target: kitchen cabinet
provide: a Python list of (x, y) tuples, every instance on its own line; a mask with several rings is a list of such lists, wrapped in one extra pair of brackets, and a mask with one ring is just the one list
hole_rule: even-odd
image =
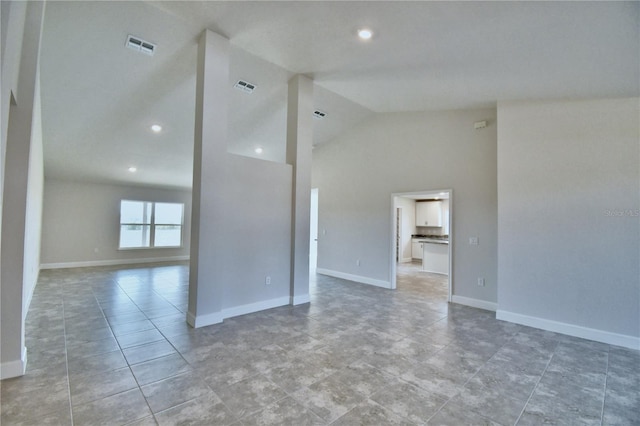
[(415, 259), (422, 259), (423, 257), (423, 243), (418, 242), (416, 241), (412, 241), (412, 258)]
[(442, 201), (424, 201), (422, 202), (416, 202), (416, 226), (442, 227)]

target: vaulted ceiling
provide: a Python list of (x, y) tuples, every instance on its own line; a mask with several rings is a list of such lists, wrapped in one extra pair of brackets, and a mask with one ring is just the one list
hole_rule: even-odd
[[(347, 1), (333, 2), (209, 1), (169, 2), (51, 1), (47, 4), (41, 54), (41, 80), (46, 177), (188, 188), (191, 184), (195, 98), (196, 44), (205, 27), (229, 38), (231, 45), (229, 125), (229, 152), (275, 161), (285, 161), (286, 81), (299, 72), (315, 80), (315, 107), (327, 113), (326, 119), (314, 120), (314, 143), (316, 149), (377, 113), (429, 110), (492, 107), (500, 100), (530, 100), (552, 98), (626, 97), (640, 95), (640, 2), (388, 2)], [(156, 53), (151, 57), (124, 47), (127, 35), (134, 35), (157, 45)], [(258, 86), (251, 95), (234, 89), (232, 85), (241, 78)], [(356, 31), (365, 26), (373, 31), (372, 40), (359, 41)], [(163, 127), (159, 134), (149, 130), (153, 123)], [(134, 165), (136, 173), (127, 172)]]

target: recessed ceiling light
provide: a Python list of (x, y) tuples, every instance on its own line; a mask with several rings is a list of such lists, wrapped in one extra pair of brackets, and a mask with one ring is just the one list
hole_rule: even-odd
[(263, 148), (259, 147), (258, 147), (254, 149), (255, 153), (259, 154), (263, 153)]
[(157, 133), (161, 132), (162, 128), (162, 126), (157, 124), (155, 124), (151, 126), (151, 130), (156, 133)]
[(441, 192), (440, 195), (445, 195), (446, 193), (445, 192)]
[(132, 173), (135, 173), (137, 170), (137, 168), (133, 166), (132, 166), (128, 168), (128, 171)]
[(373, 33), (371, 30), (364, 28), (358, 30), (358, 35), (360, 39), (364, 40), (368, 40), (372, 38)]

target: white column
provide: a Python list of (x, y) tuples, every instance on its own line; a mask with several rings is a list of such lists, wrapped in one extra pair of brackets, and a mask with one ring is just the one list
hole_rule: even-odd
[(190, 264), (189, 304), (187, 318), (189, 324), (195, 327), (222, 322), (222, 283), (214, 279), (215, 271), (221, 269), (220, 256), (216, 256), (216, 246), (210, 243), (215, 239), (222, 222), (221, 217), (221, 201), (216, 198), (222, 192), (218, 190), (224, 183), (225, 158), (227, 149), (229, 56), (229, 40), (206, 29), (200, 37), (198, 49), (194, 151)]
[(292, 214), (291, 273), (291, 283), (290, 304), (295, 305), (309, 302), (309, 266), (310, 210), (311, 176), (313, 131), (313, 81), (309, 78), (298, 74), (290, 80), (288, 86), (287, 137), (287, 163), (293, 166)]

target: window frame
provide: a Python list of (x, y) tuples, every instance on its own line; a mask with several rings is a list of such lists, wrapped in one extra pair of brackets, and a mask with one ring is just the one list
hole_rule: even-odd
[[(123, 251), (130, 250), (168, 249), (180, 249), (184, 248), (184, 221), (185, 203), (168, 201), (150, 201), (126, 199), (121, 199), (119, 207), (119, 224), (118, 249)], [(123, 247), (121, 245), (122, 227), (127, 225), (142, 226), (144, 236), (144, 228), (147, 227), (149, 235), (149, 246)], [(147, 205), (151, 204), (151, 211), (149, 223), (122, 223), (122, 202), (143, 203), (143, 221), (146, 214)], [(156, 204), (173, 204), (181, 206), (181, 221), (179, 224), (175, 223), (156, 223), (155, 218)], [(179, 245), (155, 245), (156, 226), (180, 226), (180, 240)]]

